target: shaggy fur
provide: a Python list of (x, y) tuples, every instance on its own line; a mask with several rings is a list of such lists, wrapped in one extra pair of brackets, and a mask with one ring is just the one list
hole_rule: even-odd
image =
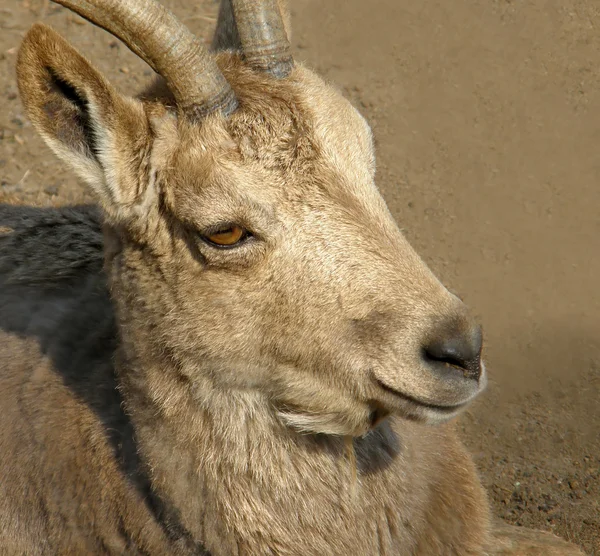
[[(486, 498), (471, 460), (448, 421), (485, 387), (485, 372), (467, 379), (454, 368), (441, 370), (423, 358), (423, 346), (444, 334), (474, 335), (476, 328), (464, 305), (439, 283), (402, 237), (374, 184), (374, 158), (370, 130), (362, 118), (338, 93), (301, 65), (282, 81), (246, 67), (238, 52), (219, 53), (218, 64), (237, 96), (240, 108), (227, 119), (215, 113), (200, 123), (188, 122), (168, 103), (148, 93), (143, 101), (122, 96), (79, 54), (51, 29), (37, 24), (25, 37), (18, 59), (19, 88), (28, 115), (49, 146), (84, 178), (97, 196), (102, 216), (92, 207), (52, 210), (0, 208), (0, 226), (11, 230), (0, 237), (0, 453), (9, 455), (0, 460), (0, 545), (10, 553), (277, 555), (532, 554), (547, 542), (546, 554), (578, 554), (556, 538), (491, 525)], [(233, 249), (217, 249), (202, 239), (231, 222), (251, 230), (251, 238)]]

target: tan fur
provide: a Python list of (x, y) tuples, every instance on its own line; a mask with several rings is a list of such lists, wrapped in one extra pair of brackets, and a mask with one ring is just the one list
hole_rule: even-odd
[[(261, 555), (535, 554), (537, 536), (510, 544), (510, 530), (491, 526), (487, 501), (473, 464), (448, 420), (485, 387), (485, 374), (478, 380), (447, 380), (431, 370), (421, 355), (422, 346), (449, 324), (466, 333), (475, 325), (462, 303), (439, 283), (401, 235), (374, 183), (375, 163), (369, 126), (335, 90), (301, 65), (282, 81), (248, 69), (236, 52), (220, 52), (217, 63), (238, 97), (239, 109), (227, 118), (215, 113), (200, 123), (191, 123), (159, 99), (142, 101), (122, 96), (77, 52), (49, 28), (37, 24), (25, 37), (17, 65), (21, 95), (30, 119), (51, 148), (89, 183), (103, 212), (105, 273), (86, 262), (60, 272), (82, 247), (98, 241), (100, 222), (88, 209), (58, 214), (0, 239), (0, 342), (0, 395), (2, 410), (0, 461), (0, 545), (11, 553), (61, 553)], [(218, 251), (199, 237), (222, 222), (234, 222), (251, 229), (255, 237), (238, 248)], [(577, 550), (548, 535), (556, 554), (578, 554)], [(21, 262), (17, 251), (29, 246), (33, 254)], [(40, 234), (52, 223), (52, 236)], [(381, 383), (403, 394), (393, 396)]]

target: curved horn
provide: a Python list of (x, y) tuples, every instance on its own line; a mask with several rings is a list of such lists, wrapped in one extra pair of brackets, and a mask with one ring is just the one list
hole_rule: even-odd
[(237, 103), (234, 93), (218, 68), (213, 58), (196, 37), (168, 10), (153, 0), (52, 0), (70, 9), (96, 25), (106, 30), (118, 38), (163, 77), (174, 96), (178, 107), (188, 116), (194, 118), (201, 118), (220, 109), (226, 114), (235, 110)]
[[(217, 27), (217, 32), (213, 45), (216, 49), (225, 48), (240, 48), (249, 65), (257, 69), (268, 72), (279, 78), (287, 76), (293, 67), (293, 58), (291, 54), (289, 41), (286, 31), (286, 22), (289, 26), (287, 9), (285, 14), (280, 13), (280, 5), (287, 6), (282, 0), (222, 0)], [(286, 16), (285, 22), (282, 16)]]

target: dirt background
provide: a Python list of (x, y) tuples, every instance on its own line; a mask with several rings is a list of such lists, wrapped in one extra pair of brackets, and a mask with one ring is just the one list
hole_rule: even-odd
[[(372, 124), (377, 144), (379, 186), (407, 237), (448, 286), (462, 296), (480, 316), (486, 335), (486, 359), (491, 379), (489, 390), (460, 421), (464, 438), (473, 453), (497, 515), (518, 524), (549, 530), (580, 544), (590, 554), (600, 554), (600, 297), (598, 290), (600, 262), (600, 5), (597, 0), (420, 0), (293, 0), (295, 54), (343, 90)], [(14, 72), (17, 48), (25, 30), (36, 20), (43, 20), (64, 34), (124, 92), (136, 92), (152, 73), (115, 39), (44, 0), (2, 0), (0, 16), (0, 200), (41, 205), (60, 204), (87, 199), (83, 187), (57, 163), (27, 122), (18, 98)], [(213, 0), (165, 1), (196, 33), (209, 38), (218, 8)]]

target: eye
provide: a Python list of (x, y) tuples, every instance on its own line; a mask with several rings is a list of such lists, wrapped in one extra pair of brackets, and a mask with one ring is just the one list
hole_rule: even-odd
[(240, 226), (236, 225), (227, 225), (227, 226), (217, 230), (217, 231), (202, 236), (204, 240), (213, 245), (219, 247), (235, 247), (249, 237), (249, 232)]

